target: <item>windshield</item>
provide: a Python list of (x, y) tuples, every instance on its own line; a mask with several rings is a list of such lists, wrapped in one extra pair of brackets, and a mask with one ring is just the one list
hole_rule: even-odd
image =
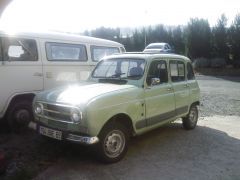
[(143, 76), (145, 64), (145, 60), (143, 59), (134, 59), (122, 58), (119, 58), (115, 59), (110, 59), (101, 61), (97, 66), (93, 72), (92, 75), (93, 78), (107, 78), (112, 79), (110, 78), (129, 79), (139, 79)]
[(163, 49), (163, 45), (150, 45), (145, 48), (147, 49)]

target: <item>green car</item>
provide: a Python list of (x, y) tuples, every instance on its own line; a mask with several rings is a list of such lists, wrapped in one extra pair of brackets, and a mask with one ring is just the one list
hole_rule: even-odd
[(123, 158), (126, 153), (128, 148), (129, 138), (146, 132), (182, 117), (183, 127), (186, 129), (194, 129), (197, 123), (198, 117), (198, 109), (200, 92), (198, 84), (195, 78), (190, 59), (186, 57), (178, 55), (168, 54), (156, 54), (130, 53), (128, 54), (114, 55), (106, 57), (100, 61), (92, 72), (88, 81), (54, 89), (40, 93), (35, 97), (33, 105), (35, 120), (28, 125), (42, 135), (50, 137), (59, 140), (65, 140), (88, 145), (92, 145), (95, 150), (102, 161), (110, 163), (116, 162)]

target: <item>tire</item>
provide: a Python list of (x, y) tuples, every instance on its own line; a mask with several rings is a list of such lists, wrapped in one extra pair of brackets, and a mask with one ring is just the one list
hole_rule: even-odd
[(196, 105), (192, 105), (190, 108), (188, 115), (186, 117), (182, 118), (183, 127), (187, 130), (190, 130), (195, 128), (197, 124), (198, 118), (198, 109)]
[(101, 131), (99, 135), (99, 136), (100, 141), (99, 142), (95, 148), (95, 153), (96, 151), (99, 160), (104, 163), (114, 163), (120, 161), (125, 155), (128, 149), (129, 137), (129, 133), (126, 127), (123, 125), (119, 123), (115, 122), (116, 123), (110, 123), (105, 126), (104, 127)]
[(10, 106), (7, 112), (6, 119), (11, 131), (16, 132), (20, 132), (23, 130), (27, 129), (27, 126), (32, 119), (33, 119), (32, 104), (30, 101), (24, 100), (19, 100)]

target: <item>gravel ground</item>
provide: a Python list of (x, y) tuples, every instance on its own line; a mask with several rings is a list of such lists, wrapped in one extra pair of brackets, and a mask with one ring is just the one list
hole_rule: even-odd
[(119, 163), (112, 165), (104, 165), (97, 163), (87, 149), (70, 143), (60, 143), (56, 141), (47, 140), (30, 131), (20, 135), (5, 133), (0, 128), (0, 151), (3, 150), (6, 154), (8, 161), (7, 171), (4, 175), (0, 175), (0, 179), (6, 180), (11, 179), (31, 179), (41, 172), (37, 179), (124, 179), (128, 176), (128, 179), (159, 179), (160, 174), (163, 179), (190, 179), (211, 179), (240, 179), (239, 169), (240, 165), (239, 153), (240, 151), (239, 137), (240, 113), (240, 78), (216, 78), (203, 76), (199, 76), (198, 79), (201, 90), (201, 99), (199, 128), (193, 131), (184, 131), (179, 123), (176, 123), (160, 128), (161, 133), (157, 130), (136, 138), (132, 140), (129, 152), (124, 160)]
[(204, 76), (200, 76), (197, 78), (201, 91), (201, 101), (200, 112), (202, 117), (217, 115), (222, 115), (224, 116), (229, 115), (233, 115), (240, 116), (240, 77), (238, 78), (231, 78), (230, 77), (231, 81), (227, 78), (225, 77), (219, 78)]

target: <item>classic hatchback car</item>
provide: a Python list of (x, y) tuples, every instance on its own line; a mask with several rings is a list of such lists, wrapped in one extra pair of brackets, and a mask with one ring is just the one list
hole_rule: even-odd
[(101, 160), (109, 163), (118, 161), (123, 158), (127, 151), (129, 139), (132, 136), (139, 135), (181, 117), (185, 129), (194, 129), (198, 121), (199, 87), (194, 75), (190, 60), (183, 56), (167, 54), (139, 54), (126, 54), (109, 56), (100, 61), (92, 72), (88, 81), (40, 93), (35, 97), (33, 106), (35, 114), (35, 121), (29, 125), (40, 134), (60, 140), (66, 140), (90, 145), (95, 143), (94, 147)]

